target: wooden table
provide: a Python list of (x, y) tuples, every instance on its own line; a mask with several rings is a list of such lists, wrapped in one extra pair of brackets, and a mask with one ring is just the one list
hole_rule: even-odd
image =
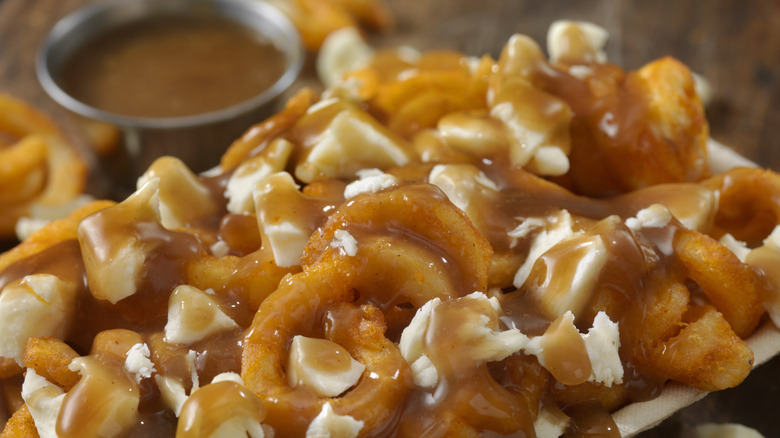
[[(711, 83), (714, 98), (707, 109), (712, 136), (764, 166), (780, 170), (780, 4), (777, 0), (657, 0), (653, 1), (587, 0), (388, 0), (397, 18), (396, 26), (390, 32), (371, 36), (372, 42), (379, 46), (406, 44), (421, 49), (455, 49), (471, 55), (491, 54), (495, 57), (511, 34), (524, 32), (543, 44), (547, 27), (554, 20), (563, 18), (589, 20), (606, 27), (612, 34), (607, 52), (610, 60), (627, 68), (637, 68), (645, 62), (666, 55), (676, 56)], [(68, 114), (46, 95), (37, 81), (33, 69), (35, 52), (49, 28), (61, 17), (88, 1), (84, 0), (0, 0), (0, 90), (30, 101), (54, 117), (78, 144), (84, 141)], [(738, 389), (719, 392), (680, 412), (642, 437), (678, 436), (692, 425), (706, 421), (743, 423), (759, 429), (766, 437), (780, 436), (780, 420), (776, 418), (780, 387), (780, 359), (776, 359), (756, 370)], [(299, 83), (312, 83), (312, 69), (309, 65)]]

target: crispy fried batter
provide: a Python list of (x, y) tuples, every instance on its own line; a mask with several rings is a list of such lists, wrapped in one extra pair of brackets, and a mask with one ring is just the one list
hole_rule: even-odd
[(699, 285), (715, 308), (720, 311), (738, 336), (745, 338), (756, 328), (764, 311), (761, 301), (761, 292), (765, 287), (765, 279), (751, 267), (741, 262), (731, 251), (708, 236), (689, 230), (681, 229), (676, 234), (674, 240), (674, 250), (687, 269), (688, 276)]
[(52, 338), (30, 338), (26, 346), (24, 361), (25, 367), (33, 369), (39, 375), (49, 381), (58, 385), (66, 392), (70, 390), (78, 381), (80, 377), (77, 373), (69, 369), (68, 366), (73, 359), (79, 356), (77, 352), (60, 340)]
[(37, 429), (27, 406), (23, 405), (21, 408), (14, 412), (14, 413), (5, 425), (4, 429), (0, 434), (0, 438), (38, 438), (39, 436)]
[(594, 196), (601, 196), (624, 192), (656, 184), (671, 182), (694, 182), (709, 176), (706, 160), (706, 143), (708, 128), (703, 108), (695, 92), (693, 79), (687, 67), (672, 58), (664, 58), (646, 65), (636, 72), (626, 73), (612, 65), (592, 65), (593, 74), (580, 83), (570, 87), (571, 80), (554, 80), (546, 87), (566, 100), (573, 108), (571, 170), (566, 178), (576, 192)]
[(22, 101), (0, 92), (0, 132), (8, 134), (20, 140), (17, 144), (8, 148), (0, 148), (0, 230), (0, 237), (8, 237), (13, 235), (16, 222), (19, 218), (28, 215), (32, 205), (54, 206), (66, 204), (81, 194), (85, 187), (87, 174), (87, 165), (85, 160), (74, 147), (67, 142), (57, 126), (43, 114)]
[(284, 133), (302, 117), (310, 106), (318, 100), (317, 96), (312, 90), (304, 88), (290, 99), (283, 110), (266, 120), (250, 128), (238, 139), (234, 141), (222, 157), (220, 165), (224, 171), (232, 170), (241, 163), (261, 152), (270, 142)]
[(40, 252), (49, 247), (66, 240), (77, 238), (77, 229), (82, 219), (95, 212), (104, 208), (114, 205), (114, 201), (94, 201), (78, 209), (65, 218), (58, 220), (52, 222), (33, 234), (21, 244), (6, 252), (0, 255), (0, 272), (6, 269), (9, 265)]
[(753, 363), (753, 353), (744, 341), (736, 336), (722, 314), (710, 306), (692, 306), (686, 315), (679, 333), (658, 345), (650, 351), (651, 373), (687, 384), (708, 391), (714, 391), (736, 386), (741, 383), (751, 370)]

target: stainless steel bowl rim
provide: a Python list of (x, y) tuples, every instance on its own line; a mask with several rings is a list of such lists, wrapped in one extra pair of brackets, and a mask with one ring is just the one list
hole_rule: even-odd
[[(83, 116), (113, 124), (125, 128), (152, 129), (177, 129), (214, 124), (235, 118), (259, 108), (284, 92), (297, 78), (302, 68), (305, 56), (302, 44), (296, 28), (286, 16), (272, 5), (260, 0), (111, 0), (111, 1), (87, 5), (74, 11), (57, 22), (46, 37), (36, 56), (36, 73), (39, 81), (47, 93), (60, 104), (72, 111)], [(105, 23), (101, 23), (100, 19), (121, 8), (133, 8), (137, 11), (147, 8), (150, 16), (162, 12), (176, 12), (198, 7), (198, 5), (211, 7), (220, 16), (233, 20), (225, 11), (234, 8), (274, 24), (288, 41), (287, 47), (277, 47), (285, 56), (288, 62), (285, 71), (277, 81), (261, 93), (235, 105), (223, 109), (190, 116), (153, 118), (127, 116), (102, 110), (86, 104), (67, 93), (58, 85), (51, 68), (50, 62), (55, 52), (66, 38), (78, 33), (90, 23), (100, 23), (100, 27), (111, 27)], [(254, 27), (255, 31), (270, 37), (266, 30)], [(252, 17), (249, 15), (242, 15), (244, 19)], [(241, 20), (246, 26), (248, 20)]]

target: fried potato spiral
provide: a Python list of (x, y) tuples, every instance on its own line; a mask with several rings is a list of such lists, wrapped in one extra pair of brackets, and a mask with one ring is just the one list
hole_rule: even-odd
[(16, 223), (22, 217), (36, 215), (37, 210), (55, 208), (69, 203), (82, 193), (86, 184), (87, 170), (86, 161), (72, 145), (68, 143), (58, 127), (46, 116), (26, 103), (6, 94), (0, 93), (0, 238), (9, 238), (14, 236)]

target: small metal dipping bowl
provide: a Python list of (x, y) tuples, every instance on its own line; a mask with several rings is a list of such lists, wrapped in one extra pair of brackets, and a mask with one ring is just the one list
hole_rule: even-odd
[[(112, 156), (102, 160), (103, 170), (117, 184), (134, 187), (136, 178), (160, 155), (173, 155), (183, 160), (193, 171), (200, 172), (217, 165), (227, 146), (253, 124), (261, 121), (271, 114), (276, 100), (295, 80), (300, 72), (305, 57), (299, 35), (288, 18), (272, 6), (257, 0), (114, 0), (83, 7), (60, 20), (52, 29), (43, 43), (36, 60), (36, 70), (38, 78), (46, 92), (62, 106), (84, 117), (117, 126), (121, 134), (121, 143)], [(203, 17), (213, 16), (234, 21), (238, 24), (261, 35), (283, 54), (286, 61), (284, 73), (266, 90), (238, 104), (219, 110), (191, 116), (163, 118), (131, 117), (104, 111), (81, 102), (63, 90), (60, 75), (64, 64), (79, 47), (115, 27), (153, 17), (176, 15)]]

